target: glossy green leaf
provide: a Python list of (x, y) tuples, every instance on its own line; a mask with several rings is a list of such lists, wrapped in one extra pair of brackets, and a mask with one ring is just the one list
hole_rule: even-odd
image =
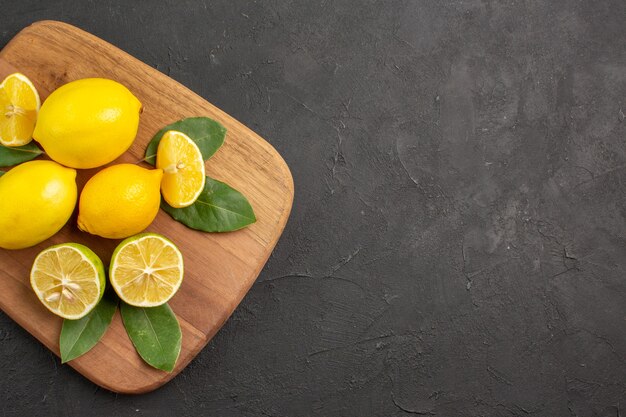
[(26, 145), (18, 147), (8, 147), (0, 145), (0, 166), (11, 166), (31, 160), (42, 154), (44, 152), (33, 142)]
[(255, 222), (256, 218), (251, 205), (243, 194), (222, 182), (207, 177), (204, 189), (194, 204), (184, 208), (174, 208), (170, 206), (162, 199), (161, 208), (176, 220), (191, 228), (207, 232), (224, 232), (238, 230)]
[(184, 133), (197, 144), (205, 161), (211, 157), (223, 144), (226, 133), (226, 128), (216, 121), (206, 117), (191, 117), (176, 122), (162, 128), (153, 138), (148, 145), (145, 156), (145, 161), (153, 165), (156, 163), (156, 155), (159, 143), (163, 135), (170, 130), (175, 130)]
[(70, 361), (82, 355), (90, 350), (99, 341), (106, 331), (110, 324), (117, 307), (117, 298), (113, 299), (105, 296), (91, 312), (81, 319), (75, 320), (64, 320), (60, 336), (60, 347), (61, 359), (63, 363)]
[(147, 308), (133, 307), (121, 301), (121, 314), (125, 328), (136, 350), (145, 362), (154, 367), (168, 372), (172, 371), (180, 353), (182, 334), (177, 318), (167, 304), (156, 307)]

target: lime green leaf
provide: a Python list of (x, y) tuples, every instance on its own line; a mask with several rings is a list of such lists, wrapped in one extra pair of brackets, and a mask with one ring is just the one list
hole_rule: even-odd
[(76, 320), (64, 319), (60, 337), (60, 350), (62, 362), (64, 363), (79, 357), (93, 348), (105, 333), (111, 322), (117, 307), (117, 300), (104, 296), (95, 308), (83, 318)]
[(170, 130), (175, 130), (184, 133), (197, 144), (205, 161), (209, 159), (223, 144), (226, 133), (226, 128), (216, 121), (206, 117), (191, 117), (173, 123), (161, 129), (153, 138), (148, 145), (145, 156), (145, 161), (153, 165), (156, 165), (156, 155), (159, 143), (163, 135)]
[(125, 328), (135, 348), (144, 361), (155, 368), (169, 372), (173, 370), (180, 353), (182, 334), (177, 318), (167, 304), (156, 307), (147, 308), (133, 307), (121, 301), (121, 314)]
[(0, 166), (11, 166), (31, 160), (42, 154), (44, 152), (33, 142), (26, 145), (18, 147), (8, 147), (0, 145)]
[(161, 208), (173, 218), (191, 228), (207, 232), (225, 232), (238, 230), (255, 222), (256, 218), (251, 205), (243, 194), (222, 182), (207, 177), (204, 189), (194, 204), (184, 208), (174, 208), (170, 206), (162, 199)]

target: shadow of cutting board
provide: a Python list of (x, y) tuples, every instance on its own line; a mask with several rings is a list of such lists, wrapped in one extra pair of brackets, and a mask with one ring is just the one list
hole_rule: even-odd
[[(136, 162), (143, 158), (147, 143), (160, 128), (181, 118), (193, 116), (208, 116), (222, 123), (228, 130), (224, 146), (206, 163), (206, 174), (229, 184), (247, 196), (257, 216), (257, 222), (246, 229), (229, 233), (203, 233), (186, 228), (161, 211), (148, 231), (164, 234), (173, 240), (182, 251), (185, 262), (185, 277), (182, 286), (170, 303), (180, 322), (183, 334), (181, 355), (173, 372), (167, 373), (152, 368), (144, 363), (134, 349), (126, 334), (118, 312), (104, 337), (91, 351), (68, 364), (99, 386), (121, 393), (141, 393), (156, 389), (180, 372), (210, 340), (229, 317), (253, 283), (267, 260), (286, 224), (293, 201), (293, 182), (289, 169), (276, 150), (263, 139), (234, 119), (172, 79), (98, 38), (70, 25), (53, 21), (41, 21), (22, 30), (0, 53), (0, 79), (13, 72), (22, 72), (34, 82), (44, 100), (50, 92), (69, 81), (89, 77), (103, 77), (113, 79), (125, 85), (140, 99), (144, 106), (137, 137), (130, 150), (113, 163)], [(30, 287), (29, 272), (35, 256), (47, 246), (64, 242), (80, 242), (92, 248), (107, 264), (118, 241), (103, 239), (78, 231), (75, 213), (67, 225), (52, 238), (32, 248), (16, 251), (0, 250), (0, 308), (56, 354), (60, 354), (58, 341), (62, 320), (47, 311), (39, 302)], [(79, 189), (97, 170), (79, 170), (78, 181)]]

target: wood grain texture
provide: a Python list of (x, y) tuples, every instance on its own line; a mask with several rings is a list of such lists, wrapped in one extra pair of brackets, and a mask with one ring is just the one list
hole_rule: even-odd
[[(207, 116), (219, 121), (228, 129), (225, 144), (206, 164), (207, 175), (228, 183), (245, 194), (254, 208), (258, 221), (242, 231), (220, 234), (208, 234), (194, 231), (174, 221), (162, 210), (148, 230), (168, 236), (180, 247), (185, 258), (185, 278), (180, 290), (170, 302), (181, 324), (183, 335), (181, 355), (174, 372), (167, 373), (150, 368), (138, 356), (126, 334), (118, 313), (101, 342), (87, 354), (70, 362), (71, 366), (95, 383), (112, 391), (123, 393), (143, 393), (157, 388), (172, 378), (185, 367), (215, 334), (228, 318), (254, 282), (274, 247), (288, 219), (293, 199), (293, 181), (288, 167), (274, 148), (253, 132), (182, 85), (104, 41), (70, 25), (53, 21), (41, 21), (22, 30), (0, 53), (0, 78), (14, 71), (22, 72), (34, 82), (43, 99), (53, 90), (70, 81), (87, 77), (107, 77), (123, 83), (140, 99), (144, 106), (137, 137), (129, 151), (112, 163), (135, 162), (142, 159), (147, 143), (162, 126), (185, 117)], [(34, 247), (18, 251), (0, 250), (0, 266), (3, 276), (0, 280), (0, 308), (55, 353), (59, 354), (58, 339), (62, 320), (51, 314), (39, 303), (29, 285), (29, 271), (36, 254), (50, 245), (71, 241), (85, 244), (94, 250), (106, 264), (119, 241), (103, 239), (78, 231), (75, 213), (67, 225), (54, 237)], [(98, 169), (79, 171), (78, 181), (80, 188)]]

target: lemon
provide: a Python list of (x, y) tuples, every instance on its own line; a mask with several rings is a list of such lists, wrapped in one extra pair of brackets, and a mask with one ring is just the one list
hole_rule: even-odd
[(5, 78), (0, 85), (0, 144), (7, 146), (23, 146), (31, 141), (41, 103), (37, 90), (29, 79), (21, 73), (14, 73)]
[(7, 249), (19, 249), (29, 247), (39, 243), (50, 237), (60, 230), (70, 217), (75, 207), (77, 198), (76, 171), (62, 166), (52, 161), (37, 160), (24, 163), (17, 166), (0, 177), (0, 247)]
[(93, 168), (107, 164), (121, 155), (130, 147), (137, 133), (141, 103), (125, 86), (112, 80), (97, 78), (87, 78), (68, 83), (55, 90), (43, 103), (33, 135), (52, 159), (66, 166), (77, 168)]
[(161, 184), (161, 190), (163, 197), (170, 206), (177, 208), (187, 207), (195, 202), (205, 186), (205, 165), (200, 149), (188, 136), (181, 132), (175, 131), (168, 131), (163, 136), (158, 146), (156, 158), (156, 167), (163, 169), (164, 174)]
[(162, 170), (158, 169), (148, 170), (133, 164), (119, 164), (107, 168), (94, 175), (86, 184), (80, 196), (79, 207), (78, 225), (81, 230), (107, 238), (120, 239), (139, 233), (149, 226), (157, 215), (160, 204), (160, 194), (159, 190), (162, 177)]
[(75, 243), (66, 243), (51, 247), (41, 252), (35, 259), (30, 276), (31, 285), (35, 293), (44, 306), (53, 313), (64, 318), (73, 320), (82, 318), (94, 308), (103, 296), (106, 281), (104, 267), (102, 262), (95, 253), (85, 246)]
[(161, 235), (150, 233), (146, 233), (131, 237), (121, 242), (114, 252), (112, 258), (109, 271), (110, 283), (120, 298), (125, 302), (131, 305), (141, 307), (154, 307), (166, 303), (177, 291), (182, 283), (184, 270), (182, 254), (172, 241)]

